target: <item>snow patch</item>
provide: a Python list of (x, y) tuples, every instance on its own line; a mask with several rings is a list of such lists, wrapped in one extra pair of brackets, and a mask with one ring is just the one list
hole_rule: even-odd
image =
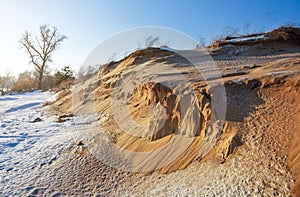
[[(43, 167), (50, 164), (61, 157), (61, 151), (73, 146), (77, 140), (83, 140), (87, 141), (88, 137), (88, 131), (90, 126), (95, 126), (97, 119), (97, 115), (93, 115), (81, 117), (70, 117), (70, 120), (63, 123), (56, 123), (56, 118), (47, 114), (41, 107), (44, 102), (48, 101), (55, 100), (58, 94), (53, 95), (52, 93), (48, 92), (35, 91), (30, 93), (10, 95), (4, 96), (0, 101), (0, 183), (1, 187), (0, 192), (0, 196), (24, 196), (27, 192), (23, 189), (30, 186), (26, 182), (42, 173)], [(32, 124), (32, 122), (36, 117), (40, 117), (43, 121)]]

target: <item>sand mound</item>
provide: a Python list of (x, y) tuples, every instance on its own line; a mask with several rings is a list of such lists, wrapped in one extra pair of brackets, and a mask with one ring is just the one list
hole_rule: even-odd
[[(74, 86), (72, 95), (63, 96), (56, 104), (64, 112), (73, 111), (73, 114), (78, 115), (95, 113), (108, 114), (109, 120), (102, 124), (101, 128), (118, 147), (123, 150), (124, 157), (134, 162), (132, 171), (143, 171), (150, 172), (156, 170), (167, 173), (182, 169), (195, 160), (204, 157), (213, 148), (223, 131), (223, 121), (218, 119), (219, 114), (211, 109), (211, 95), (215, 90), (216, 99), (218, 95), (217, 88), (208, 87), (204, 81), (197, 85), (193, 80), (199, 81), (199, 76), (185, 58), (172, 52), (156, 48), (150, 48), (132, 53), (122, 61), (108, 64), (100, 70), (98, 74), (79, 85)], [(145, 156), (132, 156), (132, 152), (138, 153), (143, 152)], [(189, 72), (183, 72), (188, 67)], [(216, 105), (222, 105), (215, 100)]]
[[(203, 67), (199, 70), (195, 69), (188, 60), (173, 52), (156, 48), (150, 48), (134, 52), (119, 62), (113, 62), (102, 67), (97, 74), (80, 84), (75, 85), (71, 93), (66, 91), (53, 105), (58, 110), (76, 115), (97, 114), (101, 123), (99, 127), (99, 133), (104, 132), (112, 145), (118, 149), (122, 159), (129, 161), (130, 171), (147, 173), (157, 171), (164, 173), (169, 173), (184, 169), (196, 160), (202, 163), (208, 161), (217, 165), (227, 163), (226, 170), (228, 166), (234, 166), (243, 172), (240, 176), (236, 171), (221, 170), (220, 175), (215, 177), (226, 176), (233, 177), (237, 184), (243, 185), (247, 190), (247, 184), (254, 185), (259, 188), (267, 187), (269, 193), (277, 188), (281, 181), (287, 184), (279, 191), (286, 195), (291, 188), (290, 167), (296, 178), (296, 183), (292, 191), (296, 193), (300, 191), (299, 180), (300, 165), (298, 132), (299, 128), (299, 105), (300, 63), (298, 42), (298, 30), (285, 28), (268, 33), (268, 42), (261, 42), (249, 45), (241, 43), (233, 46), (219, 45), (218, 48), (209, 49), (223, 79), (216, 77), (214, 68)], [(218, 93), (221, 86), (226, 89), (226, 103), (219, 102), (223, 99)], [(226, 113), (224, 119), (219, 120), (220, 112), (213, 109), (225, 109)], [(256, 184), (258, 179), (264, 179), (274, 183)], [(262, 171), (249, 175), (249, 170)], [(98, 140), (92, 142), (98, 145), (103, 145)], [(266, 173), (270, 173), (270, 177), (265, 177)], [(207, 73), (213, 73), (210, 77)]]

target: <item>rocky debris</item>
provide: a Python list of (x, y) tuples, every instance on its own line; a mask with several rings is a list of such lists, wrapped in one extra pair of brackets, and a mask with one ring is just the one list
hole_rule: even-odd
[(90, 151), (86, 145), (86, 142), (82, 141), (84, 140), (81, 140), (77, 141), (74, 145), (72, 149), (71, 147), (71, 152), (77, 154), (81, 156), (86, 156), (90, 154)]
[(41, 122), (43, 120), (39, 117), (35, 118), (32, 122), (32, 123)]
[(81, 140), (78, 141), (74, 144), (77, 146), (83, 146), (84, 144), (85, 143)]
[(73, 117), (73, 114), (63, 114), (65, 115), (61, 115), (59, 116), (57, 121), (55, 122), (62, 123), (66, 121), (70, 120), (70, 117)]

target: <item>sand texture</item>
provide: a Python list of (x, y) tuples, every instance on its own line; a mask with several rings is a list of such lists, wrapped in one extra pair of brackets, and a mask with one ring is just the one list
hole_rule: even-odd
[[(100, 68), (99, 72), (85, 81), (75, 84), (71, 90), (65, 90), (52, 107), (62, 113), (72, 113), (76, 116), (97, 115), (98, 119), (97, 126), (89, 130), (90, 137), (83, 146), (85, 151), (74, 151), (76, 147), (66, 152), (65, 156), (52, 165), (47, 167), (45, 178), (50, 177), (54, 180), (59, 176), (60, 185), (55, 181), (48, 186), (58, 191), (63, 188), (69, 195), (95, 194), (113, 196), (273, 196), (300, 195), (300, 148), (299, 144), (300, 100), (300, 47), (293, 40), (273, 37), (269, 41), (257, 42), (251, 44), (247, 42), (234, 45), (223, 43), (207, 49), (207, 53), (200, 52), (204, 57), (199, 58), (200, 51), (182, 51), (177, 53), (159, 48), (149, 48), (137, 51), (117, 62), (112, 62)], [(73, 181), (69, 182), (63, 177), (70, 177)], [(186, 54), (185, 58), (178, 54)]]

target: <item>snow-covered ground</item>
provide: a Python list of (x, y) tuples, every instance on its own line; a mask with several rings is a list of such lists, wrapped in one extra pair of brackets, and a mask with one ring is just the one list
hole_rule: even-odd
[[(32, 189), (28, 183), (42, 172), (44, 165), (48, 165), (60, 157), (60, 152), (72, 146), (77, 140), (86, 138), (82, 134), (84, 129), (90, 122), (95, 120), (95, 117), (89, 116), (82, 118), (72, 117), (70, 120), (63, 123), (56, 123), (57, 117), (49, 114), (46, 109), (42, 107), (44, 102), (54, 100), (56, 96), (49, 92), (37, 92), (15, 95), (9, 95), (0, 97), (0, 196), (22, 196)], [(36, 118), (41, 118), (42, 121), (33, 123)]]

